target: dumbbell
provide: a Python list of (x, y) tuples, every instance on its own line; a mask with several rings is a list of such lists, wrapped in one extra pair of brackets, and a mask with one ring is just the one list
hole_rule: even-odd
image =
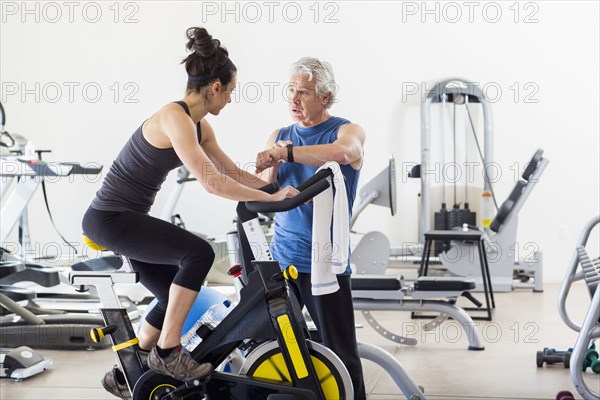
[(551, 364), (558, 363), (562, 363), (565, 368), (569, 368), (570, 357), (572, 349), (562, 352), (557, 351), (551, 348), (546, 348), (542, 351), (538, 351), (536, 354), (536, 363), (538, 367), (542, 367), (544, 363)]
[(572, 393), (568, 391), (561, 391), (556, 395), (555, 400), (575, 400), (574, 397)]
[(591, 349), (586, 351), (583, 362), (582, 367), (582, 371), (584, 371), (589, 367), (591, 367), (592, 371), (597, 374), (600, 374), (600, 361), (598, 360), (599, 354), (595, 350)]
[(572, 353), (572, 349), (570, 349), (564, 353), (564, 358), (563, 362), (564, 368), (569, 368), (570, 366), (570, 360)]

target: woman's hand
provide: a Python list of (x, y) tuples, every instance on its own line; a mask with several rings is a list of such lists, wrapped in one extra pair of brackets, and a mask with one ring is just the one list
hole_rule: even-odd
[(294, 197), (299, 194), (299, 191), (295, 188), (291, 186), (288, 186), (271, 195), (269, 201), (279, 201)]

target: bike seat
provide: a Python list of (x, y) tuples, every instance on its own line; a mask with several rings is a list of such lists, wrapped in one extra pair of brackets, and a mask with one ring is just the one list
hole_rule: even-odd
[[(97, 285), (97, 278), (110, 278), (111, 284), (120, 283), (137, 283), (139, 280), (139, 274), (130, 270), (129, 263), (122, 263), (119, 255), (112, 257), (102, 257), (95, 259), (83, 261), (72, 266), (72, 270), (69, 274), (69, 282), (73, 285), (78, 286), (93, 285)], [(84, 234), (81, 235), (82, 239), (85, 244), (93, 250), (104, 251), (108, 249), (94, 242)], [(124, 267), (119, 269), (122, 265)]]
[(81, 237), (84, 243), (89, 247), (94, 250), (99, 251), (104, 251), (108, 250), (108, 249), (98, 244), (97, 244), (88, 237), (87, 235), (83, 234), (82, 233)]

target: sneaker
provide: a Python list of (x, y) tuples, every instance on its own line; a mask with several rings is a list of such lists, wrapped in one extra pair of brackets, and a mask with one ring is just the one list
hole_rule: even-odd
[(148, 357), (150, 352), (142, 349), (139, 349), (138, 353), (143, 367), (144, 367), (145, 370), (148, 364)]
[(116, 364), (111, 370), (106, 373), (104, 377), (101, 381), (101, 383), (105, 390), (115, 396), (125, 400), (131, 400), (132, 396), (128, 387), (126, 383), (122, 384), (117, 380), (117, 373), (121, 373), (117, 368)]
[(172, 377), (180, 381), (187, 381), (196, 379), (200, 379), (210, 374), (214, 367), (209, 363), (204, 363), (200, 364), (193, 359), (180, 347), (172, 351), (167, 357), (163, 358), (159, 356), (156, 345), (154, 346), (148, 357), (148, 365), (150, 369), (158, 373)]

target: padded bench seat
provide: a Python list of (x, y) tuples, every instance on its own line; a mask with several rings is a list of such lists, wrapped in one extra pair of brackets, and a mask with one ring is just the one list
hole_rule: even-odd
[(380, 310), (385, 311), (410, 311), (414, 317), (415, 312), (433, 312), (452, 318), (462, 326), (469, 341), (469, 350), (484, 350), (484, 344), (472, 319), (463, 308), (456, 305), (457, 297), (464, 296), (481, 308), (481, 304), (468, 292), (476, 287), (475, 281), (471, 278), (459, 277), (432, 277), (426, 276), (418, 278), (414, 283), (405, 284), (402, 277), (389, 275), (356, 275), (351, 278), (352, 297), (354, 309), (363, 311), (368, 323), (387, 338), (398, 336), (399, 340), (393, 340), (402, 344), (415, 344), (400, 335), (391, 334), (379, 325), (370, 314), (370, 311)]
[(414, 281), (414, 291), (467, 291), (475, 289), (476, 285), (475, 281), (472, 279), (461, 277), (441, 277), (423, 276)]
[(402, 282), (399, 278), (394, 276), (382, 277), (372, 277), (367, 276), (363, 277), (351, 277), (351, 290), (364, 290), (387, 291), (396, 291), (400, 290), (402, 286)]
[[(423, 276), (414, 281), (414, 291), (420, 291), (461, 292), (475, 289), (476, 285), (473, 279), (461, 277), (441, 277)], [(362, 277), (358, 276), (351, 279), (351, 284), (352, 290), (373, 291), (399, 291), (402, 287), (402, 281), (398, 277), (392, 276), (384, 276), (372, 277), (368, 276)]]

